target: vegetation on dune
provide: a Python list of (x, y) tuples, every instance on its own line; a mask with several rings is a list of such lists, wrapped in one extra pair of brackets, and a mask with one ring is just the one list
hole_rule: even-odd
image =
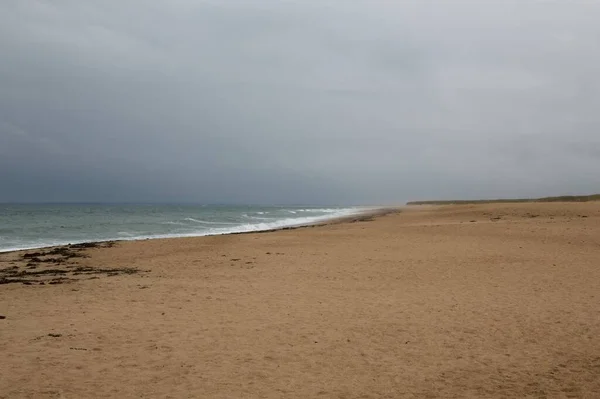
[(600, 194), (592, 194), (594, 195), (570, 196), (559, 196), (529, 199), (525, 198), (521, 199), (500, 199), (478, 200), (451, 200), (417, 201), (413, 201), (407, 202), (407, 205), (452, 205), (475, 204), (506, 203), (516, 203), (539, 202), (577, 202), (600, 201)]

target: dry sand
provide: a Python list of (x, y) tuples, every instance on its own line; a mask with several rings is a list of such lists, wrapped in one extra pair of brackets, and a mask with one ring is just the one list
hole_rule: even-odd
[[(0, 284), (0, 348), (0, 397), (65, 398), (105, 397), (242, 398), (543, 398), (600, 398), (600, 203), (568, 203), (417, 207), (369, 221), (257, 234), (117, 243), (114, 247), (70, 251), (91, 257), (70, 257), (68, 250), (59, 260), (43, 262), (55, 255), (46, 255), (28, 267), (35, 271), (81, 267), (80, 274), (34, 275), (31, 280), (45, 279), (46, 285)], [(23, 252), (0, 255), (0, 268), (24, 268)], [(71, 276), (81, 280), (49, 285), (50, 279)], [(111, 277), (110, 268), (119, 268), (123, 271)], [(148, 272), (127, 274), (130, 267)]]

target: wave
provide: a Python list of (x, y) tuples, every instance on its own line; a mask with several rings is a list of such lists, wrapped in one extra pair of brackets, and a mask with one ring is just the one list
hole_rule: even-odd
[(335, 213), (339, 211), (339, 209), (331, 208), (310, 208), (306, 209), (300, 209), (296, 210), (299, 212), (303, 212), (322, 213)]
[(237, 225), (237, 223), (227, 222), (215, 222), (200, 220), (192, 218), (185, 218), (184, 220), (190, 221), (201, 224), (220, 225)]
[[(317, 223), (342, 217), (356, 215), (375, 208), (348, 208), (344, 209), (326, 209), (332, 212), (326, 212), (322, 209), (316, 210), (309, 209), (310, 212), (320, 212), (320, 215), (312, 215), (301, 217), (291, 217), (279, 219), (269, 218), (264, 218), (270, 222), (246, 223), (216, 222), (206, 221), (190, 218), (184, 219), (198, 224), (211, 225), (215, 227), (182, 233), (150, 234), (136, 234), (121, 231), (112, 236), (89, 237), (87, 239), (63, 241), (38, 241), (34, 243), (25, 243), (21, 246), (17, 245), (9, 248), (0, 248), (0, 252), (6, 252), (58, 246), (63, 245), (90, 242), (123, 241), (131, 241), (153, 239), (211, 236), (274, 230), (291, 227), (298, 227)], [(244, 215), (248, 218), (252, 219), (252, 216)], [(259, 220), (257, 216), (253, 220)]]

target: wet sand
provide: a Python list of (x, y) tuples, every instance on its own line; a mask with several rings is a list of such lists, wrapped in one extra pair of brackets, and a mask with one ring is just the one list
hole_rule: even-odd
[(595, 398), (600, 396), (600, 202), (581, 203), (542, 203), (409, 207), (401, 212), (359, 221), (256, 234), (127, 242), (91, 247), (0, 254), (2, 278), (25, 280), (0, 285), (0, 385), (0, 397), (65, 398), (100, 397), (247, 398), (421, 398), (508, 397)]

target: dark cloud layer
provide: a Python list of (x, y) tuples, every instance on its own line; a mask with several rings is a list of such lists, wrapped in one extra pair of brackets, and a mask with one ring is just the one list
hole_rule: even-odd
[(393, 203), (422, 198), (529, 196), (600, 191), (600, 53), (596, 50), (600, 32), (600, 4), (593, 2), (507, 1), (191, 1), (30, 1), (7, 0), (0, 8), (0, 201), (162, 201), (218, 203)]

